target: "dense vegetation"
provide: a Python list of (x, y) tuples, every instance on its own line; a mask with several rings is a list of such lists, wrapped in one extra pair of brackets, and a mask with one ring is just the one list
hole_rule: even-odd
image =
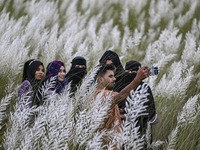
[[(91, 88), (90, 93), (85, 96), (84, 94), (87, 83), (91, 78), (94, 66), (97, 64), (100, 57), (106, 50), (110, 49), (118, 53), (123, 64), (129, 60), (136, 60), (147, 66), (158, 66), (159, 70), (159, 76), (152, 76), (145, 80), (151, 87), (154, 94), (159, 123), (153, 127), (153, 144), (154, 149), (175, 149), (179, 150), (200, 149), (200, 111), (199, 103), (200, 97), (200, 17), (200, 1), (198, 0), (126, 0), (48, 0), (0, 0), (0, 7), (0, 103), (0, 143), (2, 149), (89, 149), (101, 149), (101, 137), (106, 135), (105, 131), (99, 132), (97, 129), (107, 108), (102, 106), (101, 110), (95, 109), (99, 107), (97, 103), (92, 109), (88, 109), (95, 85)], [(72, 58), (78, 55), (87, 58), (89, 74), (77, 92), (74, 98), (70, 98), (68, 91), (59, 98), (52, 95), (51, 100), (56, 102), (56, 107), (52, 105), (45, 109), (39, 108), (31, 110), (25, 110), (18, 115), (19, 106), (17, 102), (17, 91), (18, 87), (21, 82), (23, 66), (24, 62), (31, 58), (36, 58), (44, 62), (45, 67), (51, 61), (56, 59), (65, 62), (68, 71)], [(39, 112), (34, 127), (24, 126), (23, 121), (29, 115), (35, 111)], [(78, 116), (73, 116), (77, 113), (77, 104), (84, 102), (83, 109)]]

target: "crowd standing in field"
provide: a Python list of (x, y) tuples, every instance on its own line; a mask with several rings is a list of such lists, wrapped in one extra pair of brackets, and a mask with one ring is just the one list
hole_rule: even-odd
[[(98, 97), (101, 96), (106, 97), (110, 96), (110, 108), (107, 114), (103, 123), (103, 129), (108, 130), (114, 129), (117, 133), (121, 133), (122, 129), (122, 122), (126, 119), (126, 115), (125, 106), (126, 99), (129, 95), (131, 90), (135, 90), (139, 85), (146, 84), (142, 81), (149, 76), (151, 72), (144, 66), (142, 67), (140, 63), (135, 61), (130, 61), (126, 63), (125, 70), (120, 61), (119, 56), (114, 52), (108, 49), (103, 55), (99, 61), (99, 69), (96, 74), (97, 88), (93, 99), (99, 99), (103, 101), (104, 98)], [(55, 60), (49, 63), (46, 69), (46, 76), (44, 79), (44, 67), (43, 63), (38, 60), (32, 59), (28, 61), (24, 64), (23, 81), (19, 88), (18, 93), (19, 101), (25, 95), (29, 93), (30, 97), (28, 105), (31, 107), (34, 105), (38, 106), (43, 104), (43, 99), (38, 92), (43, 84), (53, 78), (55, 81), (52, 86), (47, 90), (54, 91), (58, 94), (61, 94), (66, 88), (69, 83), (72, 95), (76, 92), (77, 88), (81, 83), (87, 72), (86, 58), (79, 56), (72, 59), (72, 64), (70, 70), (66, 73), (65, 65), (62, 61)], [(145, 103), (147, 115), (138, 118), (138, 123), (140, 134), (144, 133), (147, 127), (147, 123), (149, 122), (153, 124), (157, 123), (157, 117), (155, 108), (154, 99), (150, 88), (148, 85), (148, 102)], [(115, 149), (120, 149), (121, 146), (119, 144), (116, 140)], [(109, 144), (109, 140), (104, 143)], [(103, 95), (99, 93), (103, 92)]]

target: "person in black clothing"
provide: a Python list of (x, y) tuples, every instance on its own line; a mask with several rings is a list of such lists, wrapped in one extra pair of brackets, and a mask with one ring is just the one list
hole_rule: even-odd
[(116, 67), (115, 71), (115, 75), (116, 81), (115, 85), (113, 89), (113, 91), (119, 92), (124, 88), (121, 88), (121, 86), (122, 82), (120, 81), (122, 77), (125, 72), (124, 68), (123, 67), (119, 58), (118, 54), (110, 50), (107, 50), (102, 56), (100, 60), (99, 59), (99, 63), (100, 65), (107, 64), (112, 64)]
[(74, 58), (71, 63), (72, 63), (72, 65), (69, 71), (66, 76), (66, 81), (67, 79), (68, 83), (71, 83), (71, 92), (73, 93), (77, 90), (77, 86), (80, 85), (81, 82), (84, 77), (87, 73), (87, 69), (86, 60), (84, 57), (78, 56)]
[[(146, 104), (143, 104), (147, 106), (145, 114), (146, 113), (148, 113), (148, 115), (139, 117), (138, 120), (138, 126), (140, 126), (139, 130), (141, 134), (145, 134), (147, 127), (149, 121), (150, 125), (156, 124), (158, 123), (156, 111), (153, 94), (152, 93), (151, 89), (148, 84), (147, 86), (148, 90), (147, 91), (149, 95), (147, 96), (148, 102), (144, 103)], [(136, 76), (137, 74), (137, 72), (141, 66), (141, 64), (139, 62), (131, 60), (132, 61), (127, 62), (125, 68), (125, 73), (122, 78), (121, 81), (123, 83), (121, 87), (122, 88), (126, 87)], [(123, 102), (119, 104), (119, 106), (120, 110), (123, 110), (124, 110), (125, 106), (125, 102)], [(139, 85), (141, 85), (146, 84), (146, 83), (142, 81)], [(125, 114), (125, 111), (120, 111), (122, 113), (120, 114)], [(140, 90), (139, 88), (138, 90)]]
[(122, 75), (121, 77), (121, 81), (119, 82), (121, 82), (120, 86), (117, 87), (119, 91), (128, 85), (135, 77), (137, 73), (137, 72), (141, 66), (141, 64), (139, 62), (135, 61), (132, 60), (132, 61), (127, 62), (125, 66), (125, 71)]

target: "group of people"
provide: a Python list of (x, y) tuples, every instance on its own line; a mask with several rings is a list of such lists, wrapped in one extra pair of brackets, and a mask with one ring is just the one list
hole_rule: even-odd
[[(117, 132), (121, 132), (121, 123), (126, 117), (125, 105), (126, 99), (130, 94), (130, 90), (135, 90), (138, 86), (144, 84), (142, 80), (146, 78), (151, 74), (150, 69), (144, 66), (142, 67), (140, 63), (136, 61), (132, 60), (127, 62), (124, 69), (119, 59), (119, 56), (115, 52), (108, 50), (103, 55), (99, 62), (101, 67), (97, 74), (97, 78), (98, 84), (95, 96), (97, 96), (103, 89), (104, 91), (103, 96), (107, 96), (111, 95), (112, 97), (111, 105), (110, 110), (108, 116), (104, 121), (104, 128), (109, 130), (114, 127)], [(137, 126), (139, 126), (139, 131), (142, 135), (145, 133), (149, 122), (150, 126), (158, 123), (153, 94), (152, 93), (151, 88), (147, 85), (147, 91), (148, 95), (147, 97), (148, 101), (143, 105), (147, 106), (145, 113), (149, 115), (141, 116), (137, 118)], [(115, 149), (120, 149), (117, 145)], [(146, 149), (146, 144), (143, 148)], [(136, 89), (139, 90), (141, 89)]]
[[(125, 70), (121, 63), (119, 57), (114, 51), (108, 50), (103, 55), (99, 61), (99, 69), (97, 72), (97, 88), (94, 97), (95, 98), (103, 91), (103, 96), (111, 95), (112, 99), (110, 108), (105, 119), (103, 123), (104, 129), (109, 130), (113, 128), (117, 132), (121, 132), (121, 123), (126, 117), (125, 105), (126, 99), (129, 95), (131, 90), (135, 90), (138, 86), (144, 84), (143, 79), (147, 78), (150, 74), (150, 69), (146, 69), (146, 67), (141, 65), (139, 62), (132, 60), (126, 63)], [(72, 66), (67, 74), (64, 63), (56, 60), (48, 64), (46, 71), (46, 75), (44, 80), (44, 66), (42, 62), (38, 60), (32, 59), (26, 62), (24, 66), (23, 76), (22, 83), (19, 88), (18, 92), (19, 98), (23, 95), (28, 93), (31, 97), (29, 101), (29, 106), (37, 105), (38, 106), (42, 104), (41, 96), (38, 91), (39, 88), (43, 82), (48, 80), (52, 77), (56, 77), (56, 82), (50, 90), (54, 91), (59, 94), (63, 91), (68, 83), (71, 83), (71, 91), (75, 92), (77, 87), (86, 74), (87, 70), (86, 59), (82, 57), (78, 56), (72, 60)], [(148, 85), (148, 102), (144, 103), (147, 107), (145, 112), (149, 114), (138, 118), (138, 126), (140, 127), (139, 131), (142, 133), (146, 130), (148, 121), (152, 124), (157, 123), (157, 116), (154, 101), (153, 95), (150, 87)], [(120, 148), (116, 146), (116, 150)], [(116, 122), (118, 123), (116, 126)]]
[(43, 99), (41, 95), (40, 90), (41, 86), (46, 82), (50, 81), (52, 77), (53, 79), (53, 85), (48, 89), (51, 91), (55, 91), (55, 93), (60, 94), (61, 94), (68, 84), (70, 83), (71, 87), (71, 92), (75, 92), (78, 85), (84, 77), (86, 75), (87, 71), (86, 59), (84, 57), (78, 56), (73, 59), (71, 63), (72, 63), (71, 67), (68, 73), (66, 72), (65, 65), (63, 62), (56, 60), (51, 62), (47, 65), (46, 72), (46, 77), (45, 74), (45, 68), (42, 62), (38, 60), (34, 59), (28, 60), (24, 65), (22, 81), (21, 85), (19, 86), (18, 93), (19, 101), (23, 96), (28, 95), (30, 96), (28, 104), (30, 108), (34, 105), (38, 106), (42, 104), (43, 103)]

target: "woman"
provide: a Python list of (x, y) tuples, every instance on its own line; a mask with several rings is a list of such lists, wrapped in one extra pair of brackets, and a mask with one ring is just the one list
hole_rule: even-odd
[(44, 77), (44, 66), (42, 62), (38, 60), (34, 59), (30, 59), (32, 60), (28, 60), (24, 65), (24, 67), (23, 74), (22, 83), (19, 88), (18, 91), (19, 101), (23, 96), (28, 95), (30, 96), (28, 103), (30, 109), (33, 105), (35, 105), (39, 106), (42, 102), (41, 97), (38, 91), (41, 85), (43, 77)]
[(122, 84), (121, 79), (123, 75), (125, 72), (124, 68), (123, 67), (119, 58), (118, 54), (110, 50), (107, 50), (102, 56), (99, 61), (100, 66), (101, 65), (108, 64), (112, 64), (116, 67), (115, 74), (116, 81), (115, 86), (113, 90), (117, 92), (119, 92), (124, 88), (121, 88)]
[(72, 93), (76, 92), (77, 88), (77, 86), (79, 86), (81, 84), (82, 80), (85, 76), (87, 73), (87, 69), (86, 60), (85, 58), (80, 56), (75, 56), (77, 57), (73, 58), (72, 62), (71, 62), (72, 64), (70, 69), (66, 76), (66, 80), (67, 79), (70, 84), (71, 82), (71, 91)]
[(63, 62), (55, 60), (55, 61), (49, 63), (47, 67), (46, 78), (46, 80), (48, 80), (52, 77), (56, 77), (55, 81), (56, 79), (56, 81), (53, 87), (54, 88), (49, 89), (53, 91), (54, 89), (56, 93), (60, 94), (63, 90), (67, 84), (67, 80), (65, 79), (66, 73), (65, 66)]

